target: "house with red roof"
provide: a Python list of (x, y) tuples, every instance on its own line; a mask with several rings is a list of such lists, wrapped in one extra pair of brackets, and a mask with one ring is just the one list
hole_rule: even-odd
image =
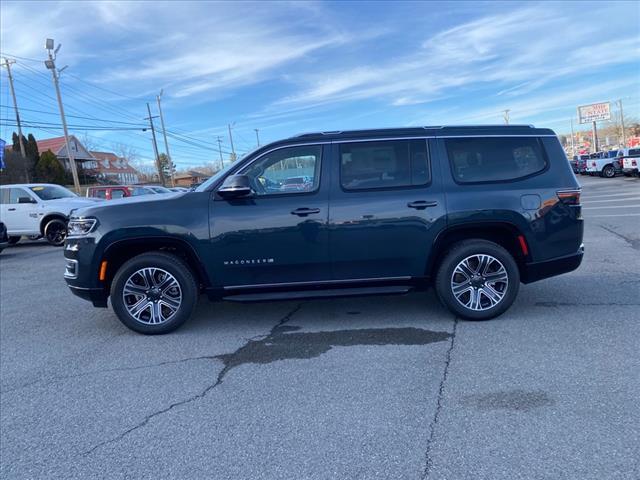
[[(95, 176), (98, 180), (110, 183), (127, 184), (135, 184), (139, 182), (139, 174), (137, 170), (130, 166), (127, 160), (118, 156), (111, 152), (89, 151), (73, 134), (69, 138), (69, 146), (73, 154), (78, 170), (88, 175)], [(38, 149), (40, 155), (50, 149), (53, 152), (66, 170), (70, 169), (69, 157), (67, 153), (64, 136), (37, 141)]]

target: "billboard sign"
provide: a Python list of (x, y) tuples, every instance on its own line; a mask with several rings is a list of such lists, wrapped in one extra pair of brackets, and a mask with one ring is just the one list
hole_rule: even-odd
[(604, 102), (602, 103), (598, 103), (580, 106), (578, 108), (578, 116), (580, 124), (590, 123), (596, 121), (611, 120), (610, 102)]

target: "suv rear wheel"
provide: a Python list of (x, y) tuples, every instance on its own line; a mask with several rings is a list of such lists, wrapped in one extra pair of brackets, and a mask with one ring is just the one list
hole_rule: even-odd
[(463, 241), (453, 246), (446, 255), (439, 268), (436, 278), (436, 291), (441, 302), (456, 315), (469, 320), (488, 320), (505, 312), (511, 305), (517, 296), (520, 280), (518, 267), (513, 257), (501, 245), (488, 241), (479, 239)]
[(198, 294), (198, 286), (192, 272), (186, 263), (177, 256), (161, 252), (154, 252), (139, 255), (129, 260), (119, 269), (114, 278), (111, 289), (111, 300), (114, 311), (125, 326), (137, 332), (145, 334), (162, 334), (170, 332), (182, 325), (192, 314), (197, 302)]
[(606, 178), (613, 178), (615, 175), (615, 170), (613, 166), (611, 165), (606, 165), (603, 170), (602, 172), (602, 176), (604, 176)]

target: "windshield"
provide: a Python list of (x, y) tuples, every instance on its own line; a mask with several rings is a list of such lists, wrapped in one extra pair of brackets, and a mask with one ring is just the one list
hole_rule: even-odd
[(170, 189), (160, 186), (149, 187), (157, 193), (172, 193)]
[(42, 185), (40, 186), (36, 186), (30, 187), (30, 190), (34, 192), (41, 200), (51, 200), (63, 198), (70, 198), (78, 196), (71, 191), (61, 186), (57, 185)]

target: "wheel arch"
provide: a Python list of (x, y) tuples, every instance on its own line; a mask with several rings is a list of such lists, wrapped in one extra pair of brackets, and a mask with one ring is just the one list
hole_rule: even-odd
[(145, 236), (118, 240), (108, 245), (104, 251), (96, 267), (99, 271), (101, 262), (107, 260), (106, 276), (103, 285), (108, 292), (114, 277), (119, 268), (128, 260), (138, 255), (157, 251), (171, 253), (183, 259), (192, 271), (199, 284), (203, 287), (210, 286), (209, 278), (195, 249), (186, 240), (168, 236), (157, 236), (149, 237)]
[(66, 223), (68, 220), (68, 216), (62, 213), (58, 212), (49, 212), (41, 219), (40, 224), (39, 231), (40, 229), (40, 235), (44, 236), (44, 230), (48, 222), (54, 219), (61, 219)]
[(526, 236), (518, 226), (509, 222), (470, 222), (450, 226), (441, 231), (434, 241), (425, 272), (426, 277), (434, 278), (442, 260), (446, 254), (454, 244), (464, 240), (475, 239), (481, 239), (490, 241), (502, 246), (513, 256), (522, 275), (525, 264), (529, 259), (529, 253), (525, 254), (519, 238), (523, 237), (526, 246)]

